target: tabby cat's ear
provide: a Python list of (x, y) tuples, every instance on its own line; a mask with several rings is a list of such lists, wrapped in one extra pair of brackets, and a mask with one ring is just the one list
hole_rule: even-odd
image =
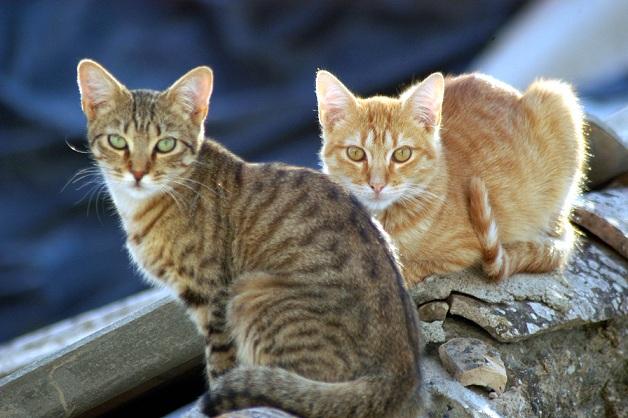
[(88, 120), (91, 121), (101, 112), (111, 108), (117, 96), (123, 93), (127, 89), (99, 64), (94, 61), (88, 59), (84, 59), (79, 62), (77, 69), (77, 79), (81, 96), (82, 109)]
[(356, 105), (356, 101), (353, 95), (335, 76), (328, 72), (323, 70), (318, 70), (316, 78), (316, 92), (318, 103), (318, 109), (319, 121), (324, 130), (332, 130), (339, 123), (343, 122)]
[(444, 94), (444, 79), (442, 74), (438, 72), (432, 74), (421, 82), (411, 87), (401, 95), (401, 99), (405, 108), (409, 111), (417, 123), (428, 128), (435, 128), (439, 126), (441, 118), (442, 106)]
[(173, 101), (173, 104), (190, 117), (194, 123), (202, 125), (207, 115), (210, 97), (213, 89), (213, 71), (208, 67), (204, 66), (200, 66), (188, 72), (173, 84), (166, 92), (166, 96)]

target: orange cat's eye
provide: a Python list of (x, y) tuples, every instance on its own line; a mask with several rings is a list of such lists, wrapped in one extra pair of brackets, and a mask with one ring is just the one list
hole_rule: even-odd
[(352, 160), (357, 162), (361, 161), (365, 159), (365, 152), (362, 148), (355, 146), (349, 146), (347, 149), (347, 156)]
[(395, 162), (402, 163), (408, 161), (412, 154), (412, 150), (409, 146), (404, 146), (399, 148), (394, 151), (392, 157)]

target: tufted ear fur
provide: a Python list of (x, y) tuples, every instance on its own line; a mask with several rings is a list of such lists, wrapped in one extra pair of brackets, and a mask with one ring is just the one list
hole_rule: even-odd
[(183, 113), (188, 114), (195, 124), (202, 125), (207, 115), (210, 97), (213, 89), (213, 71), (208, 67), (204, 66), (200, 66), (188, 72), (173, 84), (165, 93)]
[(111, 109), (116, 98), (127, 92), (126, 88), (119, 82), (105, 69), (94, 60), (84, 59), (79, 62), (77, 69), (77, 79), (81, 97), (82, 110), (90, 122), (99, 114)]
[(420, 125), (424, 126), (429, 129), (434, 129), (438, 127), (440, 123), (444, 93), (444, 79), (441, 73), (437, 72), (432, 74), (421, 82), (411, 87), (402, 94), (401, 98), (403, 105), (411, 114), (414, 120)]
[(318, 107), (319, 121), (323, 129), (331, 131), (336, 126), (346, 120), (347, 116), (356, 107), (356, 101), (353, 95), (335, 76), (326, 71), (321, 70), (317, 72), (316, 81), (316, 92), (318, 103)]

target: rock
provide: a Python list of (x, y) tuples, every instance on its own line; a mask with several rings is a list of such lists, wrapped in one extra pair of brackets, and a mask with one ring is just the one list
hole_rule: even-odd
[(540, 274), (536, 275), (525, 274), (515, 275), (497, 284), (489, 283), (479, 274), (471, 271), (440, 277), (430, 277), (409, 290), (418, 304), (431, 300), (439, 300), (450, 295), (450, 315), (457, 315), (474, 322), (496, 339), (504, 342), (525, 339), (541, 333), (588, 323), (600, 322), (628, 314), (628, 261), (603, 245), (584, 239), (579, 249), (574, 251), (569, 265), (563, 273)]
[(276, 409), (268, 408), (250, 408), (252, 409), (247, 409), (228, 413), (220, 415), (218, 418), (295, 418), (295, 417), (284, 412)]
[(590, 169), (587, 176), (587, 180), (589, 187), (595, 187), (605, 183), (614, 177), (626, 171), (626, 167), (628, 167), (628, 108), (624, 108), (603, 122), (589, 115), (587, 119), (589, 152), (590, 156), (588, 163)]
[(483, 386), (493, 390), (499, 394), (503, 392), (506, 386), (507, 380), (506, 370), (499, 354), (496, 350), (478, 339), (472, 338), (453, 338), (440, 346), (438, 350), (440, 359), (445, 368), (464, 386), (475, 385)]
[[(492, 401), (482, 396), (488, 402), (482, 412), (495, 411), (495, 416), (512, 417), (628, 417), (628, 397), (620, 395), (628, 392), (628, 383), (625, 378), (625, 360), (628, 347), (628, 316), (608, 321), (550, 332), (539, 338), (532, 338), (506, 343), (495, 342), (480, 329), (468, 321), (463, 321), (454, 316), (446, 319), (444, 327), (447, 338), (468, 337), (477, 338), (495, 347), (499, 352), (507, 370), (508, 378), (507, 390)], [(435, 398), (434, 410), (446, 411), (445, 406), (460, 402), (469, 393), (482, 393), (473, 387), (461, 388), (433, 377), (433, 372), (427, 371), (423, 373), (430, 393), (444, 394), (445, 398)], [(437, 350), (427, 351), (424, 360), (427, 365), (432, 360), (439, 364)], [(475, 412), (479, 405), (467, 403), (466, 407)], [(430, 416), (441, 417), (443, 413)], [(448, 415), (452, 417), (466, 415)]]
[(413, 298), (418, 305), (437, 300), (446, 300), (452, 292), (470, 295), (484, 301), (492, 303), (501, 303), (519, 300), (531, 300), (543, 303), (557, 310), (564, 311), (568, 310), (570, 306), (569, 291), (569, 284), (560, 273), (556, 273), (540, 275), (530, 275), (522, 274), (513, 276), (498, 283), (489, 282), (481, 272), (471, 269), (456, 273), (440, 276), (430, 276), (418, 284), (408, 289)]
[(540, 328), (538, 327), (529, 329), (527, 333), (524, 333), (517, 319), (524, 319), (523, 315), (518, 317), (517, 313), (520, 302), (509, 302), (507, 307), (500, 305), (492, 304), (481, 301), (471, 297), (458, 294), (454, 294), (450, 298), (451, 307), (450, 311), (452, 315), (457, 315), (474, 322), (488, 332), (491, 336), (499, 341), (515, 341), (525, 336), (535, 334)]
[(442, 321), (445, 320), (446, 315), (449, 310), (449, 306), (447, 302), (443, 301), (436, 301), (432, 302), (429, 302), (418, 307), (418, 311), (420, 320), (424, 322)]
[(574, 210), (573, 218), (574, 222), (590, 231), (617, 251), (626, 258), (628, 258), (628, 187), (609, 189), (604, 191), (587, 193), (579, 200)]
[(420, 321), (421, 333), (421, 342), (425, 344), (434, 343), (441, 343), (446, 341), (445, 334), (443, 327), (443, 321), (439, 321), (427, 322)]
[[(296, 418), (296, 417), (274, 408), (256, 407), (257, 408), (252, 408), (230, 412), (220, 415), (216, 418)], [(199, 407), (199, 401), (194, 406), (183, 415), (183, 418), (198, 418), (207, 417), (201, 411)]]
[(419, 416), (424, 417), (473, 418), (497, 418), (501, 416), (486, 397), (466, 388), (445, 371), (439, 361), (431, 354), (422, 359), (421, 372), (425, 383), (420, 397), (425, 400), (424, 409), (429, 412)]

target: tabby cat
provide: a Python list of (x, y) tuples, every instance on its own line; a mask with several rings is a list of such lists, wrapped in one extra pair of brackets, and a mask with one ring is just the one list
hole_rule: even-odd
[(207, 365), (210, 390), (204, 398), (204, 409), (208, 416), (250, 406), (273, 406), (303, 417), (416, 417), (418, 407), (419, 367), (417, 319), (413, 303), (406, 294), (396, 260), (383, 235), (357, 200), (321, 172), (275, 164), (249, 164), (204, 136), (204, 124), (213, 83), (212, 71), (206, 67), (196, 67), (163, 92), (127, 89), (97, 63), (85, 59), (78, 64), (78, 78), (83, 110), (87, 118), (89, 148), (102, 173), (127, 235), (127, 250), (145, 276), (174, 290), (187, 307), (207, 343)]
[(583, 115), (577, 99), (569, 86), (559, 81), (538, 80), (524, 93), (485, 75), (471, 74), (444, 79), (440, 73), (434, 73), (396, 98), (378, 96), (362, 99), (356, 97), (330, 73), (321, 70), (317, 75), (316, 88), (324, 144), (320, 154), (324, 171), (343, 184), (377, 217), (398, 247), (405, 277), (409, 285), (418, 282), (428, 275), (459, 270), (481, 263), (485, 272), (490, 278), (498, 280), (518, 272), (546, 272), (562, 267), (568, 258), (574, 235), (568, 218), (574, 199), (579, 192), (585, 159), (585, 142), (583, 136)]

